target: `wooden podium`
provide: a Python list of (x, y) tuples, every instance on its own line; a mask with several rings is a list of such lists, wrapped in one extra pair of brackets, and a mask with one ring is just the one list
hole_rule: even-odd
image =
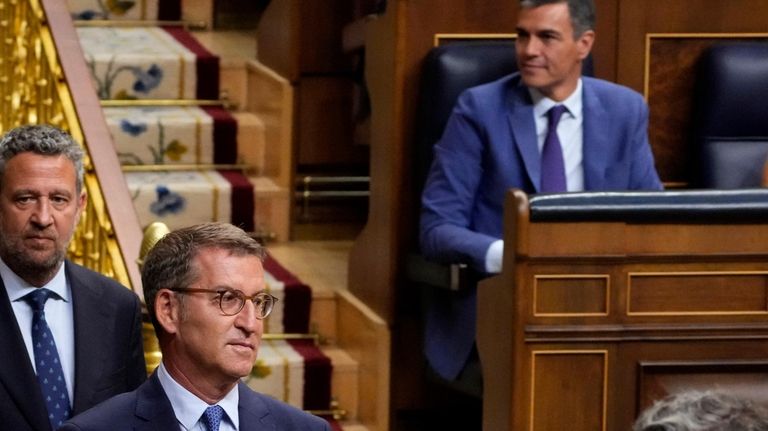
[[(478, 343), (484, 378), (484, 430), (567, 430), (572, 431), (627, 430), (641, 410), (663, 395), (690, 388), (720, 388), (768, 402), (768, 190), (751, 190), (743, 200), (739, 192), (724, 192), (726, 204), (711, 203), (706, 192), (681, 205), (662, 192), (623, 194), (596, 193), (586, 206), (576, 198), (549, 205), (545, 195), (539, 213), (534, 201), (521, 191), (509, 191), (505, 209), (505, 254), (502, 274), (482, 282), (478, 288)], [(618, 196), (619, 206), (611, 204)]]

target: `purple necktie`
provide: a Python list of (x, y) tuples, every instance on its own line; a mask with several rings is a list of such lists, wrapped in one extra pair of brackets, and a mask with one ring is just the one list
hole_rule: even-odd
[(554, 193), (567, 191), (567, 187), (562, 149), (557, 133), (557, 126), (562, 115), (566, 110), (565, 106), (561, 105), (557, 105), (548, 110), (548, 129), (542, 150), (541, 161), (541, 175), (540, 192), (550, 192)]

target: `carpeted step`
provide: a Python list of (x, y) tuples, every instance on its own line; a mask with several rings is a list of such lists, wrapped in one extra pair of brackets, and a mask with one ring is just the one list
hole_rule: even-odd
[(254, 230), (254, 193), (253, 184), (239, 171), (206, 170), (196, 171), (125, 172), (125, 176), (140, 223), (145, 226), (155, 221), (163, 222), (172, 230), (198, 223), (213, 221), (231, 222), (249, 232)]
[(316, 346), (312, 340), (263, 340), (259, 349), (258, 357), (250, 375), (243, 379), (247, 384), (255, 390), (303, 409), (310, 410), (317, 410), (328, 409), (330, 404), (330, 390), (332, 367), (330, 359)]
[[(249, 386), (258, 391), (307, 410), (325, 410), (330, 407), (333, 366), (331, 360), (315, 343), (311, 338), (297, 340), (263, 340), (257, 360), (250, 375), (244, 379)], [(271, 334), (284, 333), (307, 333), (309, 329), (310, 306), (312, 297), (311, 288), (300, 280), (269, 255), (264, 263), (267, 290), (279, 299), (273, 312), (265, 322), (264, 331)]]
[(67, 0), (68, 8), (73, 18), (78, 20), (179, 20), (181, 16), (181, 0)]
[(268, 291), (279, 299), (272, 313), (265, 322), (265, 333), (306, 333), (310, 331), (309, 324), (310, 308), (312, 300), (312, 292), (311, 288), (286, 269), (276, 260), (272, 256), (268, 255), (264, 262), (265, 276)]
[(238, 121), (225, 109), (218, 106), (195, 107), (169, 106), (158, 107), (145, 106), (141, 107), (104, 107), (104, 114), (115, 144), (119, 159), (123, 165), (201, 164), (233, 164), (237, 162), (237, 149)]
[(100, 99), (217, 99), (219, 95), (219, 58), (208, 51), (187, 31), (179, 27), (78, 27), (77, 32)]

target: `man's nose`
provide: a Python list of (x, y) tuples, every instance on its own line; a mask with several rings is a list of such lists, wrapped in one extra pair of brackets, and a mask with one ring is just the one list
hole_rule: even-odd
[(257, 318), (256, 305), (250, 300), (246, 300), (242, 310), (236, 315), (235, 326), (245, 331), (250, 334), (256, 332), (258, 328), (261, 324), (261, 320)]
[(520, 53), (528, 57), (536, 56), (540, 53), (541, 44), (536, 37), (529, 37), (524, 41), (518, 42), (518, 49)]
[(53, 215), (51, 203), (46, 199), (39, 199), (36, 204), (35, 209), (32, 215), (32, 221), (37, 224), (41, 226), (47, 226), (53, 223)]

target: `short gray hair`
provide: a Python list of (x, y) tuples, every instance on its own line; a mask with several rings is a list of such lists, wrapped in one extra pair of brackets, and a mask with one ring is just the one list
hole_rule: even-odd
[(763, 431), (768, 430), (768, 414), (766, 410), (750, 401), (728, 394), (710, 391), (687, 391), (661, 399), (642, 413), (633, 426), (632, 431)]
[(227, 250), (234, 256), (255, 256), (263, 261), (266, 256), (265, 248), (257, 241), (241, 229), (228, 223), (210, 222), (186, 227), (169, 233), (159, 240), (147, 254), (142, 267), (142, 281), (145, 300), (151, 320), (158, 335), (162, 330), (155, 315), (154, 304), (158, 291), (164, 289), (183, 288), (195, 283), (199, 277), (198, 269), (192, 263), (198, 252), (202, 249), (210, 248)]
[(58, 128), (48, 125), (25, 125), (13, 129), (6, 133), (0, 140), (0, 185), (4, 176), (7, 164), (12, 158), (21, 153), (28, 152), (48, 156), (56, 156), (63, 155), (73, 163), (76, 175), (76, 189), (78, 193), (82, 192), (84, 171), (83, 161), (84, 157), (84, 152), (82, 148), (69, 134)]
[(589, 30), (594, 30), (595, 24), (595, 9), (593, 0), (521, 0), (521, 7), (526, 9), (533, 8), (548, 4), (567, 3), (569, 11), (571, 22), (574, 32), (574, 38), (578, 38), (585, 32)]

